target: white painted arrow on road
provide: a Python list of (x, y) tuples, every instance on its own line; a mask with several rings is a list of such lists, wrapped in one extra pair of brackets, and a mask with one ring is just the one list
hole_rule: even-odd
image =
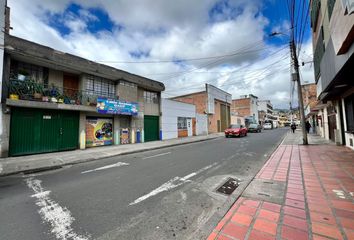
[(182, 177), (178, 177), (178, 176), (171, 179), (159, 187), (155, 189), (149, 193), (137, 199), (129, 204), (130, 206), (133, 205), (137, 204), (145, 200), (162, 192), (170, 190), (182, 185), (187, 182), (189, 182), (192, 180), (188, 180), (191, 178), (199, 174), (204, 171), (213, 167), (219, 163), (214, 162), (216, 163), (214, 163), (203, 168), (195, 172), (189, 174), (181, 178)]
[(117, 162), (117, 163), (109, 165), (108, 165), (94, 169), (81, 172), (82, 174), (98, 171), (105, 170), (111, 168), (123, 166), (125, 166), (129, 165), (129, 163), (119, 162)]

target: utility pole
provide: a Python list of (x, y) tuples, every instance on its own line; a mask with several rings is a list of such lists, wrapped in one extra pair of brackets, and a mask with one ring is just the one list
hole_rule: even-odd
[(303, 139), (303, 145), (308, 145), (308, 141), (307, 132), (305, 128), (305, 118), (303, 102), (302, 91), (300, 79), (299, 68), (298, 60), (296, 52), (296, 47), (294, 39), (294, 38), (292, 35), (290, 46), (291, 56), (293, 60), (294, 70), (294, 75), (292, 80), (297, 82), (298, 92), (299, 111), (300, 111)]

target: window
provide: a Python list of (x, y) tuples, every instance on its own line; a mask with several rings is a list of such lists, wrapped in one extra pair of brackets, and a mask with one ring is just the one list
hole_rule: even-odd
[(48, 69), (40, 66), (34, 65), (29, 63), (14, 61), (11, 65), (11, 70), (10, 70), (12, 77), (17, 78), (18, 78), (18, 75), (23, 75), (25, 76), (27, 80), (31, 80), (40, 83), (44, 83), (42, 84), (48, 85)]
[(144, 102), (149, 103), (153, 103), (158, 104), (158, 96), (156, 92), (144, 91)]
[(186, 130), (187, 128), (187, 118), (182, 117), (178, 117), (178, 121), (177, 124), (178, 130)]
[(352, 132), (354, 132), (354, 94), (353, 94), (346, 98), (345, 99), (345, 110), (347, 126), (347, 131)]
[(87, 94), (92, 95), (96, 95), (111, 98), (115, 98), (115, 87), (114, 82), (111, 81), (100, 77), (90, 75), (86, 75), (86, 88)]

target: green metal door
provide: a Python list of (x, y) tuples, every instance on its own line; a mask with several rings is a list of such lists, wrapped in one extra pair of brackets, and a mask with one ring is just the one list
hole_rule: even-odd
[(38, 112), (32, 112), (27, 109), (19, 109), (13, 108), (12, 111), (10, 126), (10, 154), (11, 156), (34, 153), (38, 151), (38, 148), (40, 136), (39, 137), (40, 125), (36, 123), (40, 121), (40, 116)]
[(159, 140), (159, 117), (157, 116), (153, 116), (145, 115), (144, 118), (144, 138), (145, 142)]
[(78, 145), (79, 116), (77, 112), (62, 112), (51, 110), (35, 109), (17, 108), (13, 108), (12, 111), (10, 131), (10, 150), (9, 152), (10, 156), (15, 156), (48, 152), (53, 152), (63, 150), (76, 149)]
[(63, 112), (60, 114), (61, 120), (61, 127), (59, 133), (60, 135), (59, 150), (68, 150), (75, 149), (77, 148), (79, 139), (78, 140), (79, 130), (79, 116), (78, 112)]

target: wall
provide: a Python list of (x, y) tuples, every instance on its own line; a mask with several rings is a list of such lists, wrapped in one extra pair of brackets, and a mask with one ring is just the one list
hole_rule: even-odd
[(144, 101), (144, 90), (140, 88), (138, 88), (138, 100), (140, 111), (145, 115), (159, 116), (160, 114), (160, 108), (159, 104), (153, 103), (148, 103)]
[(216, 99), (226, 103), (232, 104), (232, 95), (212, 85), (208, 84), (206, 84), (206, 90), (208, 98), (208, 102), (207, 111), (208, 114), (214, 114), (216, 110), (215, 110), (214, 106), (215, 108), (214, 102)]
[[(352, 149), (353, 151), (354, 149), (354, 135), (353, 133), (349, 133), (345, 132), (345, 138), (346, 146)], [(343, 112), (344, 130), (345, 131), (347, 131), (347, 124), (345, 108), (345, 103), (344, 98), (341, 99), (342, 103), (342, 107), (341, 111)], [(353, 145), (350, 144), (353, 143)]]
[(231, 112), (235, 114), (235, 115), (244, 116), (249, 116), (251, 115), (250, 102), (251, 102), (250, 98), (246, 98), (242, 99), (236, 99), (232, 100)]
[(163, 140), (167, 139), (178, 138), (177, 119), (178, 117), (195, 118), (196, 116), (196, 107), (193, 105), (167, 99), (161, 99), (161, 105), (162, 115), (161, 120), (162, 138)]
[(116, 85), (116, 93), (118, 97), (119, 95), (119, 99), (123, 101), (136, 102), (138, 101), (138, 88), (135, 84), (120, 82), (120, 83)]
[(50, 69), (49, 70), (48, 83), (50, 87), (54, 84), (57, 87), (62, 88), (63, 86), (63, 72), (61, 71)]
[(215, 100), (214, 103), (214, 114), (209, 114), (208, 117), (209, 124), (208, 131), (210, 133), (214, 133), (218, 132), (218, 123), (217, 125), (218, 119), (220, 122), (220, 105), (221, 105), (220, 101)]
[(200, 114), (196, 113), (196, 135), (207, 135), (208, 133), (208, 116), (205, 114)]
[(259, 119), (258, 118), (258, 103), (257, 98), (253, 97), (251, 97), (250, 100), (250, 116), (253, 116), (256, 123), (258, 123)]
[(182, 96), (174, 98), (172, 99), (174, 100), (186, 103), (192, 104), (196, 106), (196, 112), (200, 114), (205, 114), (206, 112), (206, 107), (207, 97), (206, 92), (202, 92), (198, 93)]
[[(354, 22), (354, 14), (350, 14), (344, 15), (344, 12), (341, 1), (336, 1), (332, 14), (329, 27), (330, 28), (330, 32), (336, 54), (340, 54), (346, 51), (349, 46), (347, 45), (352, 43), (353, 42)], [(351, 40), (348, 39), (351, 38)]]
[[(2, 96), (3, 75), (4, 55), (4, 48), (2, 47), (0, 49), (0, 111), (1, 109), (0, 116), (0, 156), (2, 157), (6, 157), (8, 153), (9, 143), (9, 139), (10, 119), (10, 115), (5, 113), (6, 111), (6, 105), (1, 102)], [(3, 31), (0, 31), (0, 46), (4, 46), (4, 40), (5, 18), (5, 0), (1, 0), (0, 3), (1, 14), (0, 15), (0, 27)], [(0, 168), (1, 170), (1, 165)]]
[(231, 116), (231, 124), (240, 124), (245, 125), (245, 119), (243, 117), (237, 116)]

